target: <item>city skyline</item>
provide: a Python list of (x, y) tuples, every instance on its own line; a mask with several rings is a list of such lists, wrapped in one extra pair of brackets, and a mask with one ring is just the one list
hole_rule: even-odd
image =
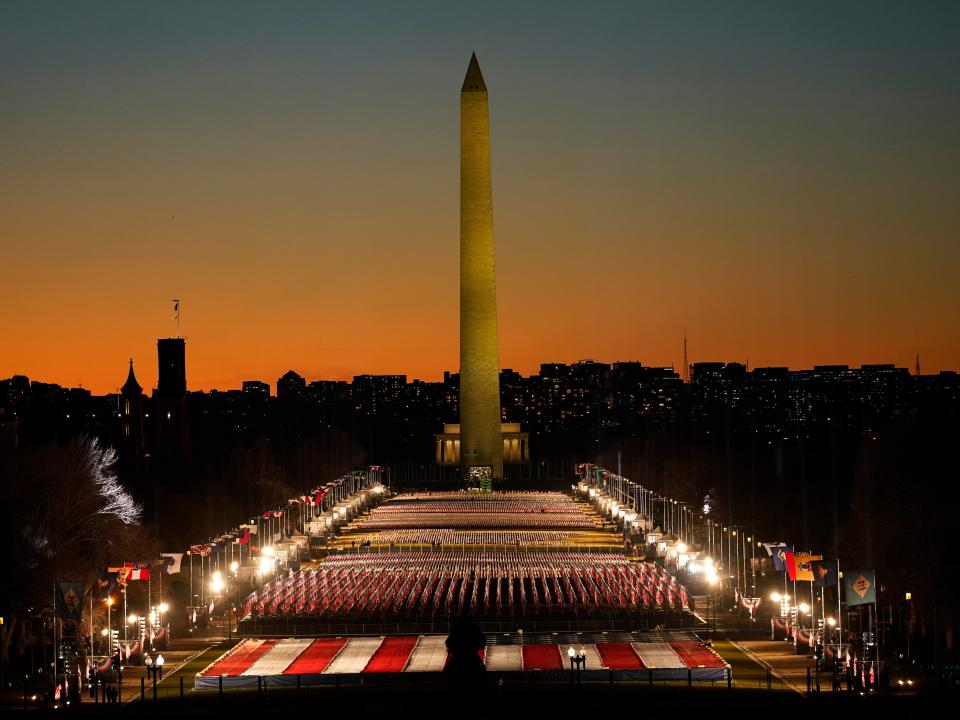
[[(186, 393), (222, 392), (240, 390), (244, 383), (264, 383), (269, 387), (272, 395), (276, 395), (278, 381), (291, 372), (307, 382), (343, 382), (350, 384), (358, 378), (401, 377), (407, 382), (443, 383), (445, 376), (459, 375), (458, 369), (444, 368), (437, 377), (429, 377), (398, 371), (349, 373), (341, 376), (312, 375), (301, 371), (295, 365), (285, 366), (285, 370), (273, 375), (240, 374), (235, 384), (203, 387), (192, 384), (189, 374), (189, 351), (188, 347)], [(825, 368), (846, 368), (851, 371), (879, 367), (890, 367), (908, 372), (912, 376), (916, 376), (916, 362), (900, 364), (891, 362), (833, 363), (821, 363), (800, 367), (784, 365), (762, 365), (733, 358), (690, 359), (690, 367), (720, 364), (743, 366), (747, 371), (784, 369), (790, 372), (807, 372)], [(633, 358), (622, 358), (613, 360), (591, 357), (583, 357), (571, 361), (545, 360), (528, 369), (522, 370), (504, 365), (499, 373), (515, 373), (525, 378), (539, 375), (543, 368), (552, 366), (573, 367), (580, 364), (589, 363), (608, 366), (638, 364), (647, 369), (674, 371), (681, 382), (688, 383), (682, 364), (652, 364)], [(120, 379), (113, 386), (101, 389), (82, 384), (63, 383), (23, 371), (13, 372), (0, 376), (0, 381), (25, 376), (32, 382), (58, 386), (64, 389), (81, 389), (89, 391), (96, 397), (117, 394), (128, 376), (130, 359), (121, 363)], [(144, 363), (153, 369), (152, 374), (144, 372), (133, 358), (133, 365), (137, 380), (144, 382), (143, 393), (148, 396), (157, 389), (158, 364), (155, 356), (152, 363)], [(921, 366), (921, 375), (929, 376), (959, 372), (954, 368), (925, 368)]]
[[(908, 377), (949, 377), (958, 375), (958, 370), (946, 369), (917, 372), (917, 364), (910, 366), (891, 363), (820, 363), (807, 367), (796, 368), (783, 365), (753, 365), (734, 359), (691, 360), (689, 369), (691, 378), (687, 377), (681, 366), (649, 364), (636, 359), (607, 360), (594, 358), (582, 358), (571, 362), (545, 361), (528, 371), (520, 371), (511, 367), (501, 367), (498, 374), (502, 381), (503, 377), (535, 378), (558, 369), (571, 370), (592, 366), (600, 366), (608, 370), (620, 368), (641, 368), (645, 371), (660, 371), (671, 374), (680, 384), (690, 384), (698, 368), (702, 371), (717, 367), (738, 368), (747, 374), (785, 371), (793, 376), (827, 371), (834, 373), (893, 370)], [(248, 386), (275, 398), (278, 394), (281, 383), (288, 382), (291, 378), (308, 386), (340, 383), (350, 386), (358, 381), (377, 380), (397, 380), (409, 385), (417, 383), (440, 385), (459, 377), (459, 371), (450, 369), (443, 370), (440, 378), (426, 378), (401, 372), (372, 373), (363, 372), (341, 377), (315, 376), (300, 373), (295, 367), (290, 367), (277, 377), (246, 375), (234, 386), (204, 388), (191, 386), (189, 377), (185, 378), (185, 394), (225, 393), (245, 390)], [(0, 378), (0, 383), (12, 381), (17, 378), (25, 378), (31, 383), (68, 390), (82, 390), (94, 397), (112, 396), (123, 390), (120, 385), (100, 392), (82, 385), (62, 384), (21, 372)], [(143, 381), (142, 394), (147, 397), (159, 390), (159, 376), (145, 377), (131, 358), (124, 366), (124, 379), (128, 383), (131, 370), (138, 381)]]
[(751, 366), (892, 363), (912, 368), (918, 353), (924, 373), (960, 367), (960, 336), (950, 331), (960, 299), (957, 202), (958, 146), (952, 141), (960, 106), (954, 82), (960, 62), (953, 38), (960, 8), (936, 2), (912, 9), (852, 4), (766, 10), (763, 4), (669, 8), (613, 3), (589, 10), (562, 3), (543, 11), (489, 2), (482, 10), (425, 3), (398, 11), (388, 5), (285, 5), (295, 13), (247, 5), (147, 8), (98, 3), (79, 13), (50, 12), (51, 5), (8, 3), (0, 10), (0, 91), (14, 110), (1, 114), (0, 235), (4, 236), (7, 300), (0, 322), (0, 377), (18, 373), (105, 393), (122, 383), (124, 362), (132, 356), (146, 377), (155, 377), (155, 339), (174, 335), (169, 299), (181, 298), (191, 388), (234, 387), (248, 377), (277, 377), (292, 366), (307, 377), (346, 378), (361, 373), (401, 373), (431, 381), (457, 364), (456, 104), (447, 89), (460, 83), (464, 55), (475, 48), (497, 93), (492, 110), (501, 365), (528, 373), (545, 360), (641, 358), (652, 365), (681, 367), (684, 328), (693, 360), (749, 360)]

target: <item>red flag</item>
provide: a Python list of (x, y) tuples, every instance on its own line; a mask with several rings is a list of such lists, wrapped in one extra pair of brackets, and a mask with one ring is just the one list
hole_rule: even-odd
[(128, 580), (136, 581), (149, 580), (150, 578), (150, 565), (147, 563), (125, 563), (124, 567), (129, 569)]
[(249, 544), (250, 533), (249, 529), (244, 528), (242, 535), (238, 539), (238, 544)]
[(788, 576), (791, 581), (797, 581), (795, 554), (794, 552), (784, 552), (784, 561)]

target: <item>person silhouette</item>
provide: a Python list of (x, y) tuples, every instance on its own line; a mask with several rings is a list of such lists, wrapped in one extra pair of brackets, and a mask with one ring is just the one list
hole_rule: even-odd
[(486, 668), (480, 654), (486, 645), (486, 637), (480, 629), (472, 620), (466, 611), (451, 630), (445, 644), (449, 654), (449, 658), (445, 671), (452, 682), (459, 684), (465, 684), (481, 681)]

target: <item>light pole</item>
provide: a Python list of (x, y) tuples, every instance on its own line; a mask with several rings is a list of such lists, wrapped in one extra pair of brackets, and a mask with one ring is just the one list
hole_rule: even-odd
[[(235, 601), (239, 583), (238, 579), (239, 563), (235, 561), (230, 564), (229, 568), (232, 576), (232, 586), (228, 586), (227, 599), (228, 623), (228, 639), (231, 639), (232, 627), (232, 618), (235, 608)], [(233, 592), (231, 597), (230, 589)]]
[[(211, 589), (214, 594), (222, 598), (224, 589), (226, 584), (224, 579), (220, 571), (215, 571), (212, 576), (211, 583)], [(229, 640), (230, 628), (230, 619), (228, 614), (227, 620), (228, 638)]]
[(571, 645), (568, 650), (568, 656), (570, 660), (571, 676), (571, 684), (574, 684), (574, 668), (576, 668), (576, 684), (580, 685), (580, 677), (581, 665), (585, 670), (585, 665), (586, 657), (585, 650), (581, 647), (578, 653)]
[(716, 588), (720, 581), (720, 579), (713, 567), (712, 559), (708, 557), (705, 561), (707, 565), (707, 582), (710, 588), (712, 623), (712, 635), (716, 636)]
[(906, 644), (908, 668), (912, 668), (911, 657), (911, 610), (912, 592), (905, 592), (905, 599), (907, 606), (906, 631)]
[[(138, 624), (139, 618), (134, 612), (126, 618), (126, 622), (124, 630), (125, 636), (125, 643), (127, 646), (125, 652), (129, 653), (129, 644), (127, 639), (127, 625), (134, 625)], [(143, 650), (141, 647), (141, 660), (143, 656), (142, 654)]]
[(107, 619), (108, 655), (112, 655), (112, 632), (111, 609), (114, 602), (112, 597), (107, 597), (105, 602), (107, 606)]

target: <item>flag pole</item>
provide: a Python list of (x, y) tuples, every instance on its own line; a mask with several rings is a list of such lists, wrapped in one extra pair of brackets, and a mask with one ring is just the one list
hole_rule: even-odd
[(90, 595), (90, 620), (89, 624), (90, 640), (90, 653), (91, 659), (94, 654), (94, 648), (93, 644), (94, 630), (93, 626), (94, 590), (95, 584), (91, 586)]
[(54, 688), (57, 687), (59, 671), (58, 656), (57, 623), (57, 594), (58, 590), (56, 582), (54, 585), (53, 623), (53, 668)]
[(823, 648), (825, 651), (826, 643), (826, 635), (827, 621), (825, 611), (825, 592), (826, 586), (824, 585), (820, 587), (821, 603), (821, 612), (823, 632)]
[(793, 562), (794, 571), (793, 588), (793, 608), (795, 609), (796, 623), (794, 630), (794, 645), (795, 653), (798, 646), (798, 628), (802, 628), (802, 619), (800, 615), (797, 594), (796, 569), (796, 556), (794, 553)]
[(837, 654), (839, 658), (842, 649), (843, 633), (843, 626), (841, 602), (841, 574), (839, 558), (836, 560), (837, 568), (836, 579), (837, 589), (837, 623), (838, 631)]

